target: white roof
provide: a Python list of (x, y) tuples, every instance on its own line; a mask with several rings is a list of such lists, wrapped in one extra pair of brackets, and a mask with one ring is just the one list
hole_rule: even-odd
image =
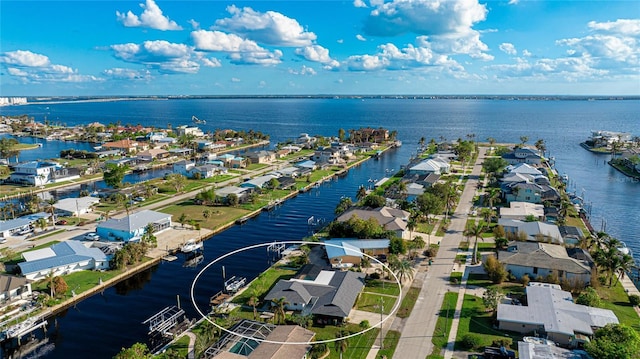
[(61, 199), (52, 206), (57, 209), (69, 212), (73, 212), (85, 210), (95, 204), (100, 202), (99, 198), (88, 196), (83, 197), (75, 198), (69, 198)]
[(500, 321), (528, 324), (538, 324), (543, 325), (546, 332), (570, 335), (580, 333), (590, 335), (594, 333), (592, 327), (601, 327), (609, 323), (619, 323), (618, 319), (611, 310), (590, 307), (573, 303), (571, 293), (561, 290), (558, 285), (532, 282), (526, 289), (527, 300), (528, 306), (520, 306), (508, 304), (499, 304), (497, 318)]
[(500, 208), (500, 216), (515, 217), (525, 217), (531, 215), (537, 218), (544, 216), (544, 205), (540, 204), (536, 204), (527, 202), (518, 202), (514, 201), (510, 203), (510, 207), (504, 207)]
[(533, 167), (528, 164), (524, 163), (517, 163), (519, 164), (507, 166), (506, 169), (508, 172), (535, 175), (542, 175), (542, 172)]
[(154, 223), (172, 219), (171, 215), (150, 210), (144, 210), (139, 212), (133, 213), (126, 217), (118, 219), (112, 218), (98, 225), (98, 227), (117, 230), (131, 231), (146, 227), (150, 223)]

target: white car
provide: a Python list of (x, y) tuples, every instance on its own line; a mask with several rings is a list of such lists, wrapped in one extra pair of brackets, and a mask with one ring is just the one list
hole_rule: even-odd
[(98, 234), (93, 232), (91, 232), (86, 234), (85, 233), (84, 239), (87, 240), (97, 241), (101, 239), (100, 238)]

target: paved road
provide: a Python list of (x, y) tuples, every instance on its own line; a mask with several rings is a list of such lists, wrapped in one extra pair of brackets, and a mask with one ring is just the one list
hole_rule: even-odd
[[(459, 204), (451, 219), (449, 229), (440, 244), (440, 248), (433, 264), (426, 273), (420, 294), (413, 310), (405, 322), (394, 358), (407, 359), (423, 359), (431, 353), (433, 349), (432, 338), (439, 312), (446, 292), (450, 289), (449, 278), (453, 268), (458, 246), (463, 237), (462, 233), (465, 228), (468, 214), (472, 206), (474, 194), (476, 190), (482, 162), (486, 153), (486, 148), (481, 146), (479, 155), (469, 179), (466, 184), (460, 199)], [(420, 281), (422, 272), (415, 277)]]

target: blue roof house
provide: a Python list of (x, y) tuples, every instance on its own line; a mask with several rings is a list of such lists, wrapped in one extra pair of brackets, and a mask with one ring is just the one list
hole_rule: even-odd
[(139, 240), (144, 233), (146, 226), (152, 224), (155, 233), (171, 228), (171, 215), (150, 210), (144, 210), (139, 212), (133, 213), (126, 217), (117, 219), (113, 218), (103, 222), (98, 225), (96, 231), (99, 236), (104, 239), (122, 241), (126, 242)]
[(364, 253), (370, 256), (384, 255), (388, 255), (389, 249), (390, 239), (368, 239), (336, 238), (324, 242), (327, 256), (333, 268), (346, 268), (361, 264)]
[(58, 275), (63, 275), (82, 270), (101, 270), (109, 268), (109, 258), (99, 248), (88, 248), (82, 242), (70, 240), (55, 244), (50, 247), (23, 253), (23, 257), (27, 260), (18, 264), (20, 271), (27, 279), (34, 280), (42, 279), (51, 273), (55, 276)]

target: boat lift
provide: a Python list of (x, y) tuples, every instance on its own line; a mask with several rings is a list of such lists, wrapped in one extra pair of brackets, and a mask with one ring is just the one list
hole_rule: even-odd
[(151, 317), (144, 321), (143, 324), (149, 324), (149, 334), (156, 332), (160, 333), (166, 336), (171, 336), (173, 335), (170, 330), (174, 328), (179, 322), (180, 318), (182, 318), (185, 314), (184, 310), (178, 307), (174, 306), (170, 306), (165, 308)]

